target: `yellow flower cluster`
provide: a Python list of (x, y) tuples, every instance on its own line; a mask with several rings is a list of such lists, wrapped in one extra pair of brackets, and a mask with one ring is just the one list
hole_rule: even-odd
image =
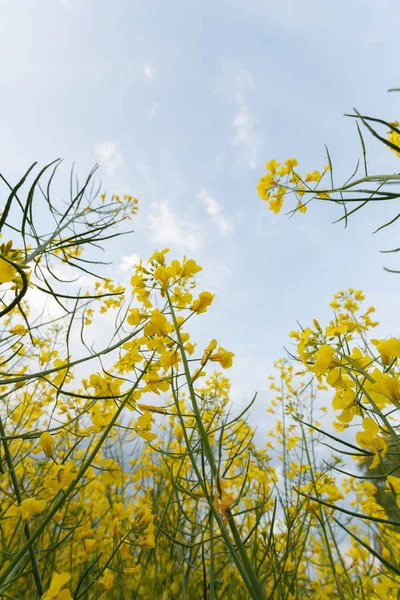
[(282, 165), (274, 159), (265, 164), (267, 173), (261, 177), (257, 186), (258, 195), (267, 202), (270, 210), (278, 214), (282, 208), (286, 193), (293, 193), (297, 199), (296, 210), (305, 214), (308, 202), (304, 203), (303, 198), (306, 193), (314, 192), (313, 196), (324, 199), (329, 197), (328, 192), (324, 189), (316, 191), (316, 187), (312, 187), (312, 183), (319, 184), (325, 173), (331, 168), (328, 164), (322, 172), (316, 171), (309, 173), (303, 178), (294, 168), (299, 164), (295, 158), (289, 158)]
[[(389, 142), (390, 142), (399, 148), (399, 150), (392, 149), (392, 151), (396, 153), (396, 155), (400, 157), (400, 135), (397, 130), (391, 129), (387, 132), (387, 138)], [(399, 122), (397, 121), (393, 121), (393, 122), (389, 124), (396, 128), (400, 127), (399, 126)]]
[[(5, 316), (1, 334), (0, 501), (2, 552), (0, 556), (0, 589), (6, 598), (31, 597), (52, 600), (99, 597), (174, 600), (181, 598), (272, 598), (326, 600), (392, 600), (400, 594), (400, 471), (399, 467), (400, 337), (369, 338), (370, 331), (379, 324), (371, 319), (375, 308), (360, 309), (365, 299), (362, 290), (339, 291), (332, 300), (333, 318), (324, 325), (314, 319), (311, 325), (289, 334), (295, 346), (289, 357), (275, 362), (276, 376), (271, 375), (267, 430), (256, 433), (247, 420), (253, 401), (235, 412), (231, 406), (230, 381), (220, 372), (210, 373), (210, 366), (223, 370), (232, 367), (235, 354), (213, 339), (199, 350), (190, 335), (190, 325), (211, 307), (215, 296), (209, 291), (196, 291), (196, 277), (202, 269), (193, 258), (170, 259), (169, 249), (160, 250), (133, 267), (130, 293), (108, 278), (94, 285), (94, 293), (81, 296), (62, 294), (57, 299), (67, 318), (48, 322), (43, 318), (30, 318), (29, 298), (18, 298), (21, 282), (26, 285), (30, 259), (39, 265), (45, 246), (28, 251), (14, 250), (10, 241), (0, 247), (0, 285), (5, 284), (2, 299), (17, 298)], [(257, 189), (275, 213), (281, 210), (287, 192), (298, 196), (298, 211), (306, 212), (305, 197), (328, 197), (318, 186), (328, 167), (299, 176), (295, 158), (282, 163), (270, 161)], [(85, 340), (85, 327), (91, 323), (98, 305), (100, 314), (117, 309), (115, 336), (102, 350)], [(57, 230), (46, 247), (49, 254), (72, 265), (79, 261), (83, 246), (78, 240), (71, 242)], [(101, 195), (102, 215), (135, 215), (138, 202), (131, 196), (112, 196), (109, 202)], [(357, 474), (343, 460), (344, 455), (354, 458)], [(99, 211), (93, 200), (82, 213)], [(328, 406), (319, 406), (321, 394), (329, 398)]]

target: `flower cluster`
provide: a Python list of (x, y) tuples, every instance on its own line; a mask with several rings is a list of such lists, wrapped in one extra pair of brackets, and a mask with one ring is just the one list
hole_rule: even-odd
[(297, 199), (297, 205), (295, 210), (304, 213), (307, 209), (307, 202), (303, 202), (305, 194), (313, 193), (313, 196), (324, 199), (329, 197), (328, 192), (324, 189), (316, 191), (318, 185), (327, 171), (331, 168), (328, 164), (321, 173), (320, 171), (307, 172), (304, 178), (294, 169), (299, 164), (295, 158), (289, 158), (282, 165), (274, 159), (266, 163), (266, 174), (261, 177), (258, 184), (257, 189), (259, 195), (264, 201), (268, 202), (268, 208), (276, 214), (281, 211), (286, 193), (293, 193)]

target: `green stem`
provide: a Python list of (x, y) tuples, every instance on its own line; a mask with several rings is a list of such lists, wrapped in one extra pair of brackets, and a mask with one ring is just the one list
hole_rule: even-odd
[[(3, 443), (5, 458), (12, 482), (13, 487), (18, 504), (20, 506), (23, 500), (16, 473), (14, 467), (11, 454), (6, 436), (5, 428), (0, 417), (0, 433), (3, 438)], [(40, 596), (44, 594), (44, 589), (42, 581), (34, 548), (31, 544), (29, 547), (29, 552), (33, 575), (35, 580), (36, 587)], [(27, 543), (29, 543), (31, 539), (30, 527), (26, 521), (24, 524), (24, 530)]]
[(221, 517), (215, 508), (214, 503), (208, 492), (206, 483), (204, 480), (191, 450), (190, 442), (175, 390), (173, 388), (173, 394), (176, 408), (181, 425), (185, 442), (192, 465), (194, 471), (204, 496), (208, 503), (211, 511), (218, 524), (222, 536), (235, 563), (252, 598), (257, 599), (258, 597), (253, 590), (251, 581), (250, 581), (242, 563), (229, 536)]
[(104, 431), (98, 442), (86, 461), (82, 466), (79, 471), (76, 478), (70, 484), (65, 491), (59, 491), (54, 500), (47, 514), (35, 531), (31, 534), (29, 539), (18, 552), (13, 559), (0, 575), (0, 585), (4, 582), (27, 551), (30, 551), (34, 541), (38, 538), (45, 529), (59, 509), (63, 506), (66, 500), (74, 490), (76, 486), (92, 464), (96, 456), (102, 447), (108, 436), (112, 428), (115, 424), (126, 405), (129, 401), (133, 392), (135, 391), (148, 368), (151, 362), (151, 358), (144, 369), (133, 387), (127, 394), (125, 398), (121, 403), (114, 416)]
[[(221, 493), (218, 470), (215, 461), (213, 453), (201, 416), (194, 389), (188, 362), (175, 312), (168, 290), (166, 290), (166, 294), (177, 338), (192, 406), (200, 438), (212, 472), (213, 477), (216, 481), (218, 492)], [(252, 565), (246, 550), (243, 544), (232, 513), (229, 508), (226, 511), (228, 523), (239, 553), (246, 576), (245, 582), (253, 598), (257, 599), (264, 600), (265, 594), (262, 586)], [(222, 519), (216, 510), (211, 498), (210, 501), (210, 507), (219, 526), (230, 551), (234, 559), (237, 558), (236, 552), (222, 522)], [(202, 478), (194, 458), (190, 452), (191, 461), (200, 483)], [(184, 433), (185, 428), (182, 420), (181, 420)], [(241, 572), (243, 578), (242, 569)]]

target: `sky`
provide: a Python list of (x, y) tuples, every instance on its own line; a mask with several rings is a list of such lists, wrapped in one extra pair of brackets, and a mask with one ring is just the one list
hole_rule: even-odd
[[(66, 196), (69, 170), (73, 162), (82, 178), (97, 161), (104, 191), (133, 194), (140, 200), (140, 212), (132, 223), (135, 232), (112, 242), (107, 257), (115, 263), (106, 273), (128, 284), (133, 259), (150, 256), (155, 249), (171, 248), (172, 257), (192, 257), (203, 267), (198, 286), (216, 294), (212, 308), (193, 324), (193, 336), (201, 348), (214, 337), (237, 356), (230, 373), (234, 403), (240, 407), (259, 392), (251, 417), (261, 432), (269, 428), (267, 403), (271, 395), (268, 379), (275, 361), (283, 355), (290, 331), (317, 318), (323, 324), (331, 318), (330, 302), (335, 291), (351, 287), (364, 289), (368, 304), (376, 305), (381, 335), (399, 335), (398, 308), (400, 277), (383, 271), (383, 265), (400, 268), (396, 256), (380, 255), (379, 250), (396, 247), (397, 226), (373, 236), (374, 229), (397, 211), (394, 206), (371, 207), (357, 214), (346, 228), (331, 222), (342, 215), (334, 205), (312, 203), (306, 215), (272, 214), (258, 196), (255, 188), (268, 160), (297, 157), (301, 172), (322, 168), (326, 163), (325, 143), (329, 148), (338, 182), (348, 179), (361, 153), (354, 121), (343, 116), (355, 107), (365, 114), (392, 120), (399, 118), (399, 94), (387, 93), (388, 88), (400, 86), (400, 63), (395, 43), (400, 33), (400, 6), (397, 0), (312, 0), (276, 2), (269, 0), (205, 0), (201, 2), (141, 0), (3, 0), (0, 27), (0, 171), (13, 182), (36, 160), (41, 164), (63, 157)], [(370, 172), (391, 173), (398, 171), (399, 158), (367, 135)]]

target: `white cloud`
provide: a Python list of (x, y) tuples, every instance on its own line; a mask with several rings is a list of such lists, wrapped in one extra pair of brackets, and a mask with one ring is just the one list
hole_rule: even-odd
[(152, 212), (149, 217), (153, 240), (161, 245), (175, 247), (193, 252), (199, 250), (203, 245), (203, 237), (199, 228), (189, 222), (185, 221), (170, 211), (167, 200), (162, 202), (157, 202), (152, 204)]
[(138, 264), (140, 262), (140, 258), (138, 254), (134, 253), (129, 254), (122, 257), (122, 261), (119, 265), (118, 269), (123, 272), (130, 271), (134, 265)]
[(249, 95), (256, 87), (254, 79), (250, 73), (238, 63), (230, 60), (222, 60), (222, 67), (217, 86), (217, 93), (225, 98), (226, 102), (233, 107), (234, 111), (232, 122), (234, 133), (231, 139), (231, 145), (239, 151), (239, 162), (254, 170), (259, 165), (259, 160), (258, 156), (261, 143), (261, 136), (257, 128), (257, 123), (247, 99)]
[(197, 198), (203, 201), (207, 213), (211, 218), (212, 222), (216, 224), (224, 236), (234, 231), (234, 226), (231, 219), (226, 218), (223, 214), (223, 210), (221, 206), (205, 189), (201, 189), (197, 195)]
[(117, 141), (96, 142), (95, 151), (98, 157), (98, 160), (100, 164), (105, 170), (108, 176), (112, 177), (119, 171), (125, 169), (125, 159)]
[(251, 113), (249, 107), (240, 96), (237, 101), (238, 109), (234, 117), (232, 122), (235, 133), (231, 140), (234, 147), (242, 149), (243, 159), (250, 169), (256, 169), (258, 164), (258, 150), (260, 146), (260, 137), (256, 129), (255, 122), (253, 115)]
[(143, 69), (143, 74), (147, 77), (145, 78), (152, 79), (154, 76), (154, 72), (153, 68), (149, 65), (146, 65)]
[(238, 62), (226, 59), (222, 59), (221, 64), (221, 71), (217, 83), (217, 93), (225, 98), (226, 101), (230, 104), (235, 104), (238, 100), (244, 98), (244, 94), (255, 88), (255, 82), (253, 76)]

